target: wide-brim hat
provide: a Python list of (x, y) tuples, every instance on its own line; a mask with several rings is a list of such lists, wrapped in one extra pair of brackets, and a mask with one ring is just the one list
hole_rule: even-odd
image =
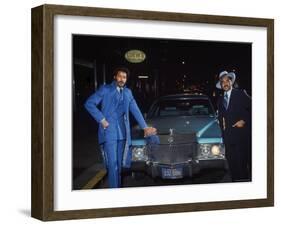
[(231, 79), (233, 84), (234, 84), (236, 77), (235, 73), (233, 72), (222, 71), (219, 75), (219, 80), (216, 85), (216, 88), (221, 89), (222, 89), (220, 82), (220, 78), (221, 79), (225, 76), (227, 76)]

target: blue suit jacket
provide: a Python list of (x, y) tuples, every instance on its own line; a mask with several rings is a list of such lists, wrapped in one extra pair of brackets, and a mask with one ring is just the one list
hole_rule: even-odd
[[(111, 84), (103, 85), (93, 94), (88, 98), (85, 104), (85, 107), (89, 112), (94, 119), (99, 123), (98, 136), (99, 143), (101, 144), (108, 140), (117, 139), (116, 120), (111, 117), (112, 113), (117, 109), (118, 102), (115, 101), (115, 98), (118, 91), (117, 90), (116, 82), (114, 80)], [(131, 143), (131, 138), (129, 116), (129, 112), (131, 112), (141, 128), (144, 129), (147, 125), (137, 104), (132, 94), (131, 90), (125, 87), (123, 90), (124, 106), (125, 114), (124, 119), (126, 130), (126, 143), (124, 153), (125, 160), (126, 159)], [(100, 122), (104, 117), (109, 123), (109, 127), (106, 129), (103, 128)], [(100, 109), (98, 107), (99, 104), (101, 104)]]

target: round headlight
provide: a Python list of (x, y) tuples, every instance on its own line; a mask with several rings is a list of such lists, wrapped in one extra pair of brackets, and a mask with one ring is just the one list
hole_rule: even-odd
[(206, 144), (202, 144), (201, 147), (201, 151), (202, 155), (207, 156), (209, 155), (210, 151), (210, 145)]
[(146, 154), (145, 147), (134, 147), (132, 151), (132, 160), (135, 161), (146, 161), (147, 158)]
[(137, 148), (135, 152), (136, 157), (140, 158), (141, 157), (143, 156), (144, 152), (145, 151), (141, 148)]
[(214, 155), (219, 155), (220, 153), (220, 147), (217, 145), (213, 145), (211, 149), (211, 153)]

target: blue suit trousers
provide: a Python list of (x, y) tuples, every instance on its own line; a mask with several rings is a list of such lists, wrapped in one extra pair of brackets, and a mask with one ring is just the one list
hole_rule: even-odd
[(106, 141), (103, 145), (105, 162), (108, 173), (108, 177), (109, 185), (110, 188), (117, 188), (121, 186), (121, 173), (122, 165), (123, 153), (125, 144), (125, 140), (109, 140), (111, 141)]

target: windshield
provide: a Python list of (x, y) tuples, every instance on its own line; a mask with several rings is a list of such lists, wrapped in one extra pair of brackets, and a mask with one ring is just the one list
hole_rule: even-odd
[(214, 115), (214, 111), (208, 99), (171, 99), (169, 100), (161, 100), (155, 103), (147, 116), (151, 117), (174, 116), (201, 116)]

